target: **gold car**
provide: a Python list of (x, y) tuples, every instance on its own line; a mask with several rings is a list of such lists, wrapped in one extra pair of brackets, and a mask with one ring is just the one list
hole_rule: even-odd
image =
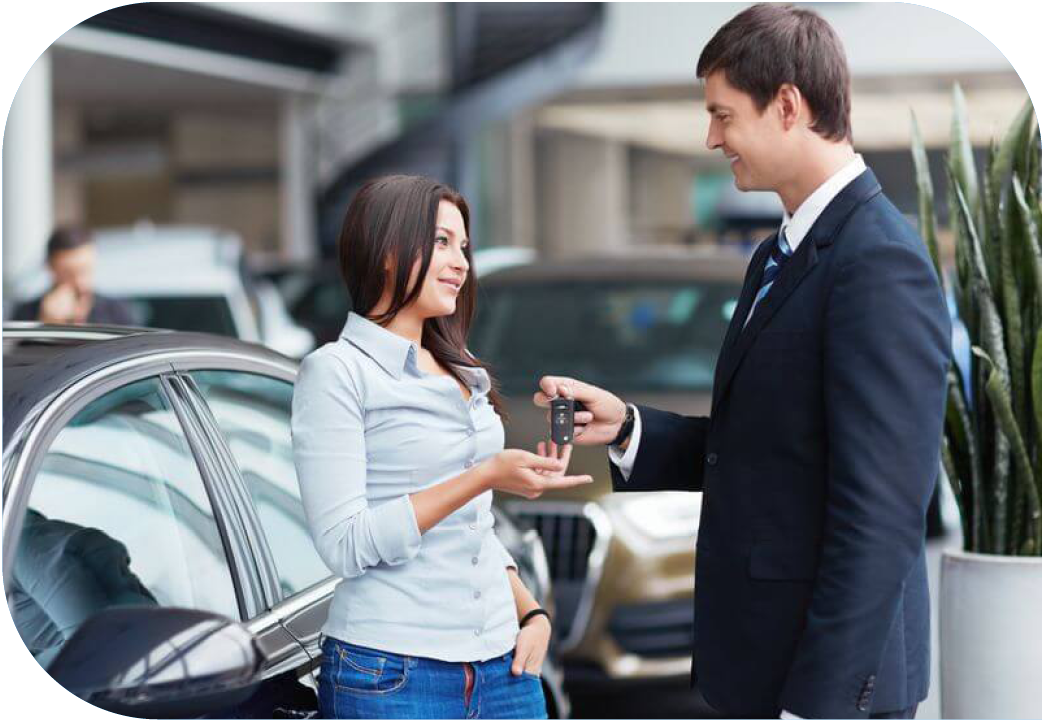
[[(512, 267), (483, 277), (470, 345), (478, 356), (490, 363), (508, 401), (507, 446), (531, 449), (549, 434), (546, 412), (531, 404), (539, 376), (546, 374), (571, 376), (613, 391), (625, 400), (685, 414), (708, 414), (715, 362), (738, 297), (747, 261), (745, 254), (720, 248), (598, 257)], [(567, 681), (572, 687), (624, 680), (673, 680), (688, 676), (693, 625), (694, 549), (702, 497), (696, 493), (613, 493), (605, 448), (575, 448), (569, 473), (593, 475), (595, 483), (533, 501), (500, 498), (519, 521), (537, 529), (547, 550), (557, 612), (555, 631)]]

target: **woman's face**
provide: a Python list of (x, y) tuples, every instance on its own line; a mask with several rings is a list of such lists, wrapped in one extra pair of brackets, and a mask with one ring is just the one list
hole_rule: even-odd
[[(456, 205), (443, 199), (439, 206), (430, 265), (420, 293), (415, 303), (415, 310), (423, 319), (451, 315), (456, 311), (457, 298), (468, 276), (469, 264), (464, 255), (464, 249), (469, 243), (462, 215)], [(409, 285), (410, 289), (416, 281), (421, 263), (419, 258), (414, 265)]]

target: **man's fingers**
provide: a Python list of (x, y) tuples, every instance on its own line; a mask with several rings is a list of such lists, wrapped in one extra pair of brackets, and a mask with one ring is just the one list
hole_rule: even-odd
[(586, 411), (582, 411), (580, 412), (576, 412), (574, 416), (574, 421), (576, 425), (584, 425), (593, 422), (594, 416), (592, 412)]
[(569, 462), (572, 452), (573, 446), (572, 444), (568, 444), (564, 446), (564, 448), (559, 457), (564, 465), (567, 466)]
[(546, 450), (546, 445), (544, 441), (540, 441), (537, 446), (537, 451), (538, 455), (544, 457), (547, 455)]

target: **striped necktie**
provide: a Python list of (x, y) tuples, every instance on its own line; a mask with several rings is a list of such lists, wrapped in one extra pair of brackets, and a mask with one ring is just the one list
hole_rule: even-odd
[(782, 228), (766, 262), (760, 288), (755, 298), (745, 322), (746, 325), (759, 303), (766, 297), (782, 269), (792, 256), (793, 252), (789, 246), (785, 234), (786, 228)]

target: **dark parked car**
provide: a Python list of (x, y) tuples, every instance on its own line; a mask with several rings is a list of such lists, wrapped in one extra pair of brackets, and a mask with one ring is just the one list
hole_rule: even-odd
[[(106, 327), (62, 327), (9, 324), (3, 332), (3, 566), (8, 605), (20, 635), (38, 662), (71, 692), (101, 707), (136, 716), (312, 717), (318, 712), (315, 676), (320, 666), (319, 635), (336, 582), (316, 553), (307, 532), (292, 459), (289, 420), (296, 362), (260, 346), (212, 335)], [(518, 562), (524, 580), (542, 602), (551, 603), (546, 560), (536, 533), (522, 533), (500, 512), (496, 530)], [(552, 660), (545, 665), (544, 680), (550, 715), (567, 716), (568, 705)]]

